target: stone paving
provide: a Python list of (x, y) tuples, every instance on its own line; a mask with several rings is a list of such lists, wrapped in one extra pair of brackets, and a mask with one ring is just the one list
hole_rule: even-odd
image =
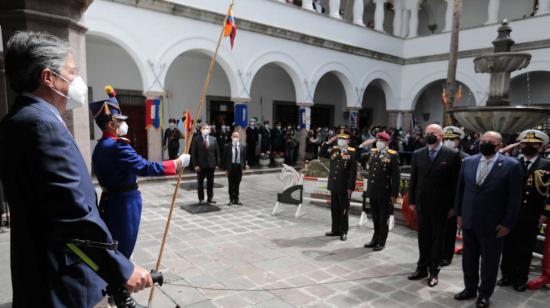
[[(347, 242), (323, 236), (330, 223), (329, 209), (308, 204), (304, 206), (305, 215), (298, 219), (293, 218), (295, 206), (286, 205), (278, 216), (270, 216), (277, 195), (283, 187), (276, 174), (244, 176), (241, 188), (241, 200), (245, 206), (227, 207), (227, 182), (223, 177), (215, 180), (225, 187), (215, 190), (215, 198), (223, 211), (197, 215), (192, 215), (178, 208), (175, 209), (171, 230), (162, 263), (166, 284), (155, 292), (154, 307), (286, 307), (474, 307), (474, 301), (462, 303), (454, 301), (452, 296), (463, 288), (460, 257), (441, 272), (439, 285), (430, 289), (424, 281), (408, 281), (405, 276), (414, 270), (417, 257), (416, 232), (399, 226), (390, 233), (386, 249), (381, 252), (373, 252), (361, 246), (373, 236), (371, 226), (357, 228), (358, 217), (350, 217), (351, 228)], [(144, 201), (144, 207), (138, 243), (133, 258), (134, 262), (147, 268), (154, 268), (174, 186), (172, 182), (140, 183)], [(493, 307), (548, 307), (549, 290), (532, 292), (518, 293), (508, 288), (497, 288), (492, 300)], [(0, 234), (0, 308), (10, 307), (9, 266), (9, 233)], [(181, 190), (177, 203), (195, 202), (197, 192)], [(134, 296), (142, 305), (147, 302), (149, 292), (142, 292)]]

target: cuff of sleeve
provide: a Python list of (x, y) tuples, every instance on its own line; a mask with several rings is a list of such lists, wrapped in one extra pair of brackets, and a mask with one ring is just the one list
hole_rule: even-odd
[(168, 176), (169, 175), (175, 175), (176, 173), (176, 165), (177, 165), (175, 160), (172, 160), (168, 161), (164, 161), (163, 163), (164, 171), (164, 175)]

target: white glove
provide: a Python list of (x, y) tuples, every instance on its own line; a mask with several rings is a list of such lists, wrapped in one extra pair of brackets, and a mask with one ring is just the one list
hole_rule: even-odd
[(188, 154), (183, 154), (179, 156), (178, 159), (179, 160), (181, 161), (182, 165), (184, 168), (188, 166), (189, 166), (190, 162), (190, 155)]
[(395, 224), (394, 215), (390, 215), (389, 220), (389, 224), (388, 222), (389, 228), (390, 231), (394, 229)]

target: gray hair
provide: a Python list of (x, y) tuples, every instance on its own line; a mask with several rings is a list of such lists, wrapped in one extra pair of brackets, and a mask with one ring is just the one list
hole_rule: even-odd
[(35, 90), (39, 87), (41, 74), (44, 69), (48, 68), (58, 73), (64, 65), (68, 55), (71, 51), (68, 42), (48, 33), (27, 31), (23, 32), (17, 32), (11, 37), (7, 43), (5, 53), (5, 66), (6, 74), (10, 82), (11, 87), (16, 93), (31, 92)]

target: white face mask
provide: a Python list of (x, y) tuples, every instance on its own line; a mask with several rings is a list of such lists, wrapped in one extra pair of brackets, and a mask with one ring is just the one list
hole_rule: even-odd
[(265, 125), (265, 128), (268, 129), (269, 129), (269, 125)]
[(454, 149), (456, 148), (456, 145), (454, 141), (452, 140), (445, 140), (443, 144), (445, 146), (449, 148)]
[(237, 145), (239, 142), (239, 138), (232, 138), (232, 141), (233, 145)]
[(376, 147), (379, 151), (383, 151), (386, 147), (386, 143), (381, 141), (377, 141), (376, 143)]
[(71, 82), (66, 79), (60, 75), (52, 71), (54, 74), (69, 84), (69, 91), (67, 96), (52, 87), (51, 89), (56, 93), (61, 96), (67, 98), (66, 110), (70, 110), (82, 107), (86, 104), (88, 92), (88, 88), (86, 84), (80, 76), (77, 77)]
[(344, 139), (338, 139), (337, 142), (338, 146), (342, 148), (342, 147), (346, 147), (348, 145), (348, 141)]
[(119, 136), (124, 136), (128, 134), (128, 130), (129, 128), (128, 124), (124, 121), (119, 124), (118, 131)]
[(175, 128), (175, 124), (174, 123), (170, 123), (170, 128), (173, 128), (171, 129)]
[(208, 129), (203, 129), (202, 132), (203, 136), (208, 136), (210, 134), (210, 130)]

